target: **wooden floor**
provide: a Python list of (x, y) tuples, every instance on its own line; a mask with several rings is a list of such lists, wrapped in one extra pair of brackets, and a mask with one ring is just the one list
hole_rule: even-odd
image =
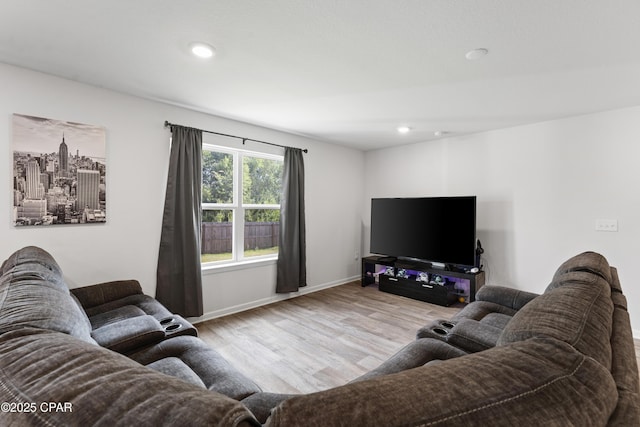
[[(358, 281), (309, 294), (240, 313), (197, 324), (200, 337), (266, 391), (284, 393), (307, 393), (342, 385), (376, 367), (415, 338), (416, 330), (435, 319), (449, 319), (463, 306), (442, 307), (379, 291), (375, 285), (361, 287)], [(640, 354), (640, 341), (635, 340), (636, 355)]]

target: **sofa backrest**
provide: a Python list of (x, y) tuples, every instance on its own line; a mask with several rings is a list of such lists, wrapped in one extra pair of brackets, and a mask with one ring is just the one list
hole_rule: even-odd
[(576, 351), (568, 344), (549, 338), (533, 338), (526, 341), (454, 358), (389, 375), (384, 375), (315, 393), (296, 396), (283, 401), (273, 409), (264, 427), (319, 426), (439, 426), (604, 426), (616, 406), (617, 396), (615, 382), (605, 367)]
[(610, 370), (612, 362), (612, 350), (610, 341), (612, 330), (613, 305), (610, 286), (611, 272), (607, 262), (600, 254), (584, 253), (573, 258), (562, 264), (545, 293), (535, 298), (514, 315), (499, 337), (497, 345), (505, 345), (535, 337), (550, 337), (568, 343), (583, 354), (591, 357)]
[(561, 286), (568, 281), (574, 281), (590, 283), (600, 277), (611, 285), (612, 281), (611, 268), (605, 257), (600, 254), (588, 251), (577, 255), (570, 258), (559, 266), (554, 275), (551, 282), (547, 287), (545, 291), (546, 292)]
[(29, 246), (15, 252), (0, 267), (1, 274), (0, 279), (0, 334), (16, 329), (29, 327), (52, 330), (65, 333), (91, 343), (96, 343), (91, 337), (91, 325), (85, 313), (71, 294), (63, 278), (60, 267), (49, 253), (40, 248)]

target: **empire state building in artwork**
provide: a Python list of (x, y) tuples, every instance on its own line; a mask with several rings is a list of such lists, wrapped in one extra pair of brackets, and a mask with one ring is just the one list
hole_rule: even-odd
[(63, 134), (62, 141), (59, 147), (58, 153), (59, 157), (59, 174), (64, 177), (69, 176), (69, 164), (68, 147), (65, 141), (64, 132)]

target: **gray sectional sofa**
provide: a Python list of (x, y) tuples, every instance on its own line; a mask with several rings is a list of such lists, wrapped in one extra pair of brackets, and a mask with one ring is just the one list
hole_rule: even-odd
[(196, 329), (185, 320), (169, 312), (154, 299), (143, 294), (137, 281), (113, 282), (69, 290), (53, 257), (41, 249), (31, 246), (17, 251), (1, 265), (0, 285), (0, 426), (86, 426), (90, 425), (187, 426), (375, 426), (437, 426), (590, 425), (627, 426), (640, 425), (640, 396), (638, 372), (626, 302), (616, 272), (599, 253), (583, 253), (562, 264), (542, 296), (486, 284), (472, 302), (451, 319), (434, 321), (418, 331), (417, 338), (376, 369), (342, 386), (303, 395), (285, 395), (264, 391), (198, 338)]
[[(254, 416), (238, 401), (261, 390), (255, 383), (243, 375), (213, 349), (198, 338), (196, 329), (180, 316), (174, 315), (153, 298), (143, 294), (139, 283), (133, 280), (104, 283), (69, 291), (59, 266), (50, 254), (38, 247), (26, 247), (12, 254), (0, 268), (0, 400), (6, 407), (0, 414), (0, 425), (86, 426), (91, 425), (256, 425)], [(71, 410), (49, 411), (47, 404), (58, 404)]]

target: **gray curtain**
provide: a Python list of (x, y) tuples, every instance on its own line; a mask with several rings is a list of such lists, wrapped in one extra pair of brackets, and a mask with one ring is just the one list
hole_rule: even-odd
[(276, 293), (296, 292), (301, 287), (306, 286), (306, 240), (304, 194), (304, 169), (303, 152), (299, 149), (286, 147), (284, 158), (283, 189), (283, 197), (281, 201), (279, 247), (277, 267)]
[(172, 312), (187, 317), (197, 317), (203, 314), (202, 286), (200, 257), (201, 231), (202, 130), (171, 125), (172, 142), (161, 236), (158, 260), (156, 298)]

